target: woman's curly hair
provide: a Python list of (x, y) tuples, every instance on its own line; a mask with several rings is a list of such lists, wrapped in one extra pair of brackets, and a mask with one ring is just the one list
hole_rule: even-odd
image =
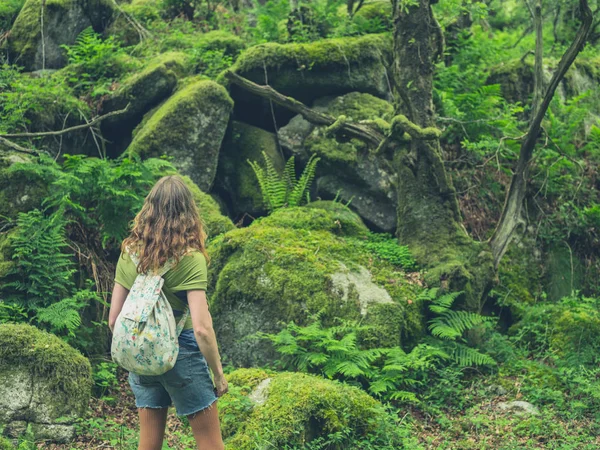
[(206, 235), (202, 221), (192, 193), (180, 176), (170, 175), (162, 178), (156, 183), (146, 198), (140, 211), (134, 219), (131, 233), (122, 243), (122, 252), (136, 252), (140, 261), (137, 269), (138, 273), (156, 272), (172, 257), (178, 263), (182, 256), (192, 250), (197, 250), (203, 253), (208, 262), (208, 256), (205, 245)]

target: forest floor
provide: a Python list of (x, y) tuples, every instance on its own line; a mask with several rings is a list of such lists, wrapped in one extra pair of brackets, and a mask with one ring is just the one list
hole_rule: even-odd
[[(473, 405), (463, 411), (444, 413), (436, 417), (428, 416), (416, 410), (407, 410), (402, 420), (410, 421), (419, 440), (422, 449), (493, 450), (542, 449), (587, 450), (600, 449), (600, 436), (594, 436), (593, 430), (599, 428), (595, 420), (562, 420), (551, 411), (542, 409), (539, 416), (522, 416), (499, 411), (496, 403), (509, 400), (502, 396), (484, 399), (481, 385), (475, 384), (462, 392), (466, 403)], [(127, 381), (127, 374), (120, 374), (118, 387), (111, 396), (103, 399), (92, 398), (90, 402), (90, 413), (79, 425), (76, 439), (68, 444), (38, 444), (39, 449), (54, 450), (95, 449), (135, 450), (137, 446), (137, 431), (138, 421), (134, 398)], [(178, 418), (172, 407), (169, 413), (163, 450), (188, 450), (196, 448), (188, 421)]]

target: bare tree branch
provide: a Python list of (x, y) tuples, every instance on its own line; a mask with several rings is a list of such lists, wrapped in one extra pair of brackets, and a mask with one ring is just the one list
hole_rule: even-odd
[(542, 101), (532, 119), (527, 134), (521, 145), (518, 163), (513, 175), (500, 220), (496, 229), (490, 241), (495, 265), (497, 266), (508, 247), (518, 226), (524, 222), (521, 216), (525, 196), (530, 163), (541, 128), (541, 123), (547, 111), (556, 89), (577, 56), (584, 46), (593, 21), (593, 16), (587, 0), (580, 0), (580, 6), (582, 22), (571, 45), (563, 55), (546, 91)]
[(283, 95), (268, 85), (259, 85), (231, 71), (227, 71), (224, 76), (230, 81), (243, 89), (248, 91), (254, 94), (270, 100), (277, 104), (297, 113), (301, 115), (306, 120), (316, 125), (327, 126), (331, 126), (335, 124), (337, 129), (342, 130), (350, 136), (361, 140), (376, 148), (385, 137), (382, 133), (370, 127), (363, 125), (339, 120), (331, 116), (321, 113), (310, 108), (295, 99)]
[(125, 113), (129, 109), (130, 105), (129, 103), (124, 109), (108, 113), (94, 118), (85, 124), (78, 125), (73, 127), (67, 128), (61, 130), (44, 132), (18, 133), (0, 134), (0, 138), (32, 138), (36, 137), (59, 136), (64, 134), (89, 128), (106, 119), (113, 116)]

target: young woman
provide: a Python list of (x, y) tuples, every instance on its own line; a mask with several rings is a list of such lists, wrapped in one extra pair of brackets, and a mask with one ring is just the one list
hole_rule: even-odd
[[(168, 408), (173, 402), (178, 415), (188, 417), (198, 448), (204, 450), (224, 449), (216, 404), (217, 398), (226, 393), (229, 388), (223, 374), (218, 348), (205, 293), (207, 286), (207, 255), (205, 247), (205, 234), (199, 214), (191, 192), (179, 176), (167, 176), (159, 180), (148, 195), (140, 212), (135, 218), (131, 235), (123, 242), (121, 255), (118, 261), (109, 317), (109, 326), (112, 330), (130, 289), (138, 273), (156, 271), (163, 266), (168, 259), (173, 258), (176, 263), (164, 276), (163, 291), (172, 307), (176, 320), (181, 317), (188, 304), (190, 313), (179, 339), (180, 351), (174, 368), (161, 376), (141, 376), (129, 373), (129, 382), (135, 396), (140, 419), (140, 433), (139, 450), (161, 450), (163, 441)], [(140, 261), (137, 268), (129, 257), (128, 250), (137, 253)], [(214, 386), (209, 373), (209, 366), (214, 376)]]

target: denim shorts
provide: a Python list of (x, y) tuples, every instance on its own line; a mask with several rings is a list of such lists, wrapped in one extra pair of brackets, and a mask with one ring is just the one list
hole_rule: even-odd
[(178, 416), (188, 416), (204, 410), (213, 404), (217, 399), (207, 363), (200, 350), (181, 346), (175, 366), (163, 375), (155, 376), (143, 376), (131, 373), (129, 375), (129, 383), (136, 398), (136, 408), (168, 408), (173, 402)]

